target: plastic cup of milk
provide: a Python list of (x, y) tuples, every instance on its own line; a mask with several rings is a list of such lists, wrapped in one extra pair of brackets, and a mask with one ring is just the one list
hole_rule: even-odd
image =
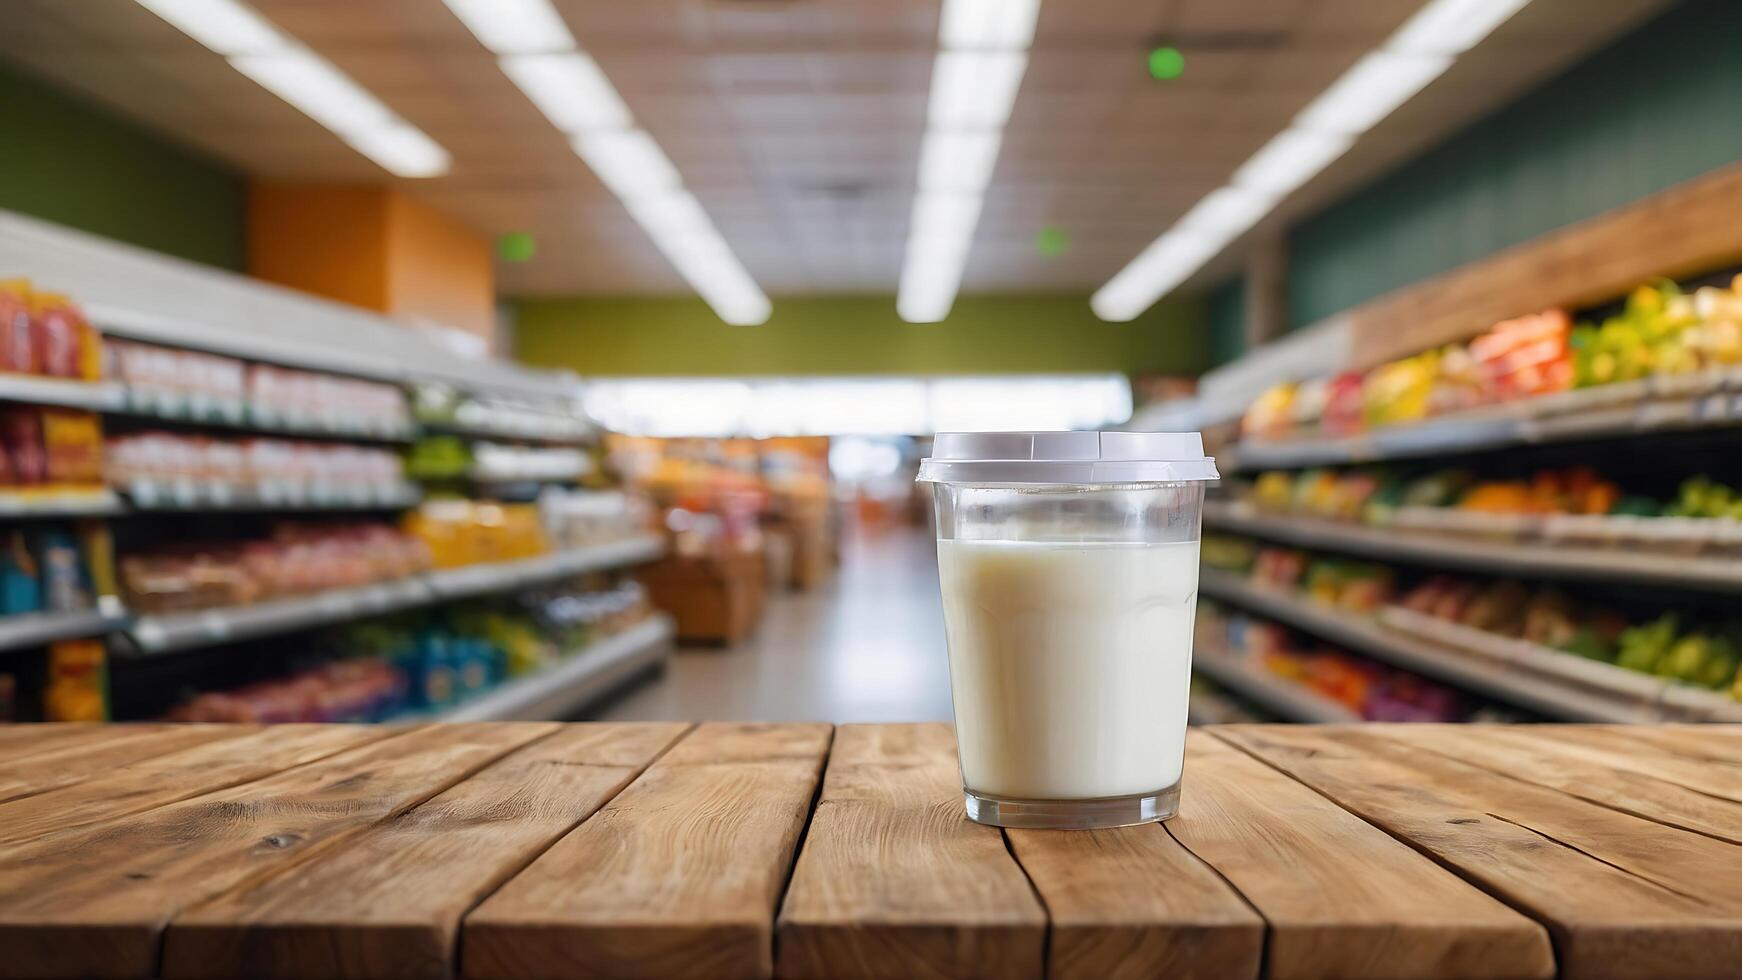
[(934, 485), (939, 565), (960, 766), (968, 817), (978, 822), (1006, 827), (1091, 829), (1165, 820), (1177, 812), (1183, 763), (1204, 486), (1219, 477), (1198, 433), (1076, 432), (939, 433), (917, 477)]

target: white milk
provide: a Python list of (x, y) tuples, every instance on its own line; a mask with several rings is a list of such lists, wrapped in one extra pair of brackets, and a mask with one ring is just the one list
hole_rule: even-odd
[(1181, 776), (1198, 568), (1198, 542), (1151, 544), (939, 540), (939, 563), (960, 758), (966, 786), (978, 793), (1021, 800), (1072, 799), (1153, 793), (1174, 786)]

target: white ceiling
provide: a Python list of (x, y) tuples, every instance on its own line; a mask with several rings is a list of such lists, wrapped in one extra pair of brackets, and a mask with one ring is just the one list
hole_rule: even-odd
[[(685, 285), (616, 201), (439, 0), (250, 0), (273, 23), (321, 53), (453, 153), (452, 173), (429, 181), (395, 181), (326, 131), (130, 0), (0, 0), (0, 56), (262, 177), (304, 180), (395, 183), (487, 235), (530, 230), (539, 242), (535, 261), (500, 268), (501, 288), (511, 294), (684, 293)], [(580, 44), (594, 55), (637, 117), (658, 141), (753, 276), (770, 293), (894, 293), (914, 187), (940, 0), (554, 0)], [(1099, 285), (1283, 126), (1294, 113), (1417, 8), (1420, 0), (1044, 0), (1030, 66), (1014, 110), (965, 276), (962, 292), (1087, 291)], [(1481, 69), (1449, 75), (1417, 101), (1440, 99), (1441, 111), (1409, 115), (1307, 189), (1298, 208), (1428, 140), (1662, 6), (1666, 0), (1537, 0), (1518, 21), (1470, 56)], [(1170, 39), (1188, 54), (1184, 78), (1162, 84), (1147, 77), (1143, 54), (1158, 39)], [(1064, 229), (1071, 245), (1059, 258), (1039, 255), (1033, 239), (1047, 225)]]

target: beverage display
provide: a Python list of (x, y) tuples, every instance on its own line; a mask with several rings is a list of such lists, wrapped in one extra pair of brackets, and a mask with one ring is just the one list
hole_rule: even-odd
[(919, 480), (933, 483), (938, 525), (938, 557), (958, 746), (967, 812), (975, 821), (1009, 827), (1090, 829), (1165, 819), (1176, 812), (1182, 769), (1198, 567), (1198, 546), (1203, 484), (1218, 477), (1197, 433), (940, 433)]

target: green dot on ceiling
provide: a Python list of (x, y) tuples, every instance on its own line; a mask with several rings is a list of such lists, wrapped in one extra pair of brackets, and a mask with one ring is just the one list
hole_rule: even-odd
[(536, 255), (536, 245), (534, 237), (529, 232), (511, 232), (500, 236), (497, 241), (497, 252), (500, 258), (508, 262), (525, 262), (530, 260)]
[(1179, 78), (1183, 74), (1185, 67), (1185, 59), (1183, 54), (1178, 48), (1170, 46), (1159, 46), (1148, 52), (1147, 65), (1149, 73), (1153, 79), (1166, 81)]

